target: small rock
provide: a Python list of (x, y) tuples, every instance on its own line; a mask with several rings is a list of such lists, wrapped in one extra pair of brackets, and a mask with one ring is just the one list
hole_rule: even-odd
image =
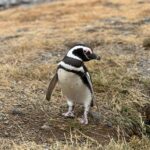
[(4, 133), (5, 137), (8, 137), (9, 135), (9, 134), (6, 130)]
[(0, 121), (4, 121), (8, 119), (7, 118), (5, 114), (1, 112), (0, 113)]
[(93, 26), (89, 25), (90, 26), (86, 26), (84, 29), (85, 32), (97, 32), (98, 31), (98, 27)]
[(17, 115), (21, 116), (25, 114), (18, 108), (13, 108), (12, 111), (12, 115)]
[(41, 129), (44, 130), (48, 131), (52, 128), (48, 125), (44, 124), (45, 125), (41, 126)]
[(42, 60), (47, 60), (51, 58), (52, 57), (53, 57), (52, 53), (48, 52), (46, 52), (41, 55), (42, 59), (41, 57)]
[(108, 7), (118, 9), (121, 5), (122, 4), (109, 2), (105, 2), (102, 4), (106, 7)]
[(110, 128), (112, 128), (112, 126), (113, 126), (111, 122), (107, 122), (106, 126)]
[(30, 30), (27, 28), (20, 28), (22, 29), (17, 29), (16, 32), (26, 32)]
[(148, 37), (144, 39), (143, 42), (143, 47), (146, 49), (150, 49), (150, 37)]
[(9, 124), (9, 120), (7, 120), (3, 122), (5, 123), (3, 124), (8, 125)]
[(137, 3), (142, 4), (146, 2), (143, 0), (138, 0)]
[(94, 112), (92, 111), (89, 113), (90, 115), (94, 120), (99, 122), (102, 118), (101, 114), (99, 113), (101, 112)]
[(150, 17), (146, 17), (140, 21), (142, 22), (140, 23), (146, 24), (150, 24)]

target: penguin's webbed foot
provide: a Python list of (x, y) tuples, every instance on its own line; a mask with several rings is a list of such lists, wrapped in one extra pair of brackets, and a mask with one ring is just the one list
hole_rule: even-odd
[(63, 116), (66, 117), (74, 118), (75, 117), (74, 112), (71, 112), (69, 111), (65, 113), (62, 113)]

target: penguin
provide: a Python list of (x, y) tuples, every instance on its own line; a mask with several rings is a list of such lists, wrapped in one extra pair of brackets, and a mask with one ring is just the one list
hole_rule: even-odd
[(84, 112), (83, 117), (79, 121), (83, 124), (88, 124), (88, 113), (90, 109), (93, 105), (94, 95), (92, 81), (89, 73), (87, 67), (83, 63), (94, 59), (99, 60), (100, 60), (100, 56), (97, 56), (89, 46), (83, 45), (79, 44), (81, 45), (76, 45), (71, 48), (65, 56), (58, 64), (58, 66), (55, 74), (50, 82), (46, 95), (46, 99), (50, 101), (51, 96), (56, 84), (58, 82), (61, 88), (63, 95), (66, 97), (68, 106), (68, 111), (62, 114), (63, 116), (68, 117), (74, 117), (74, 103), (78, 103), (84, 106)]

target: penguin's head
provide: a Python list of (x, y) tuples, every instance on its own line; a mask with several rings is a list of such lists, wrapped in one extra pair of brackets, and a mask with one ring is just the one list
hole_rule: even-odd
[(100, 56), (98, 56), (94, 53), (92, 49), (84, 45), (77, 45), (73, 47), (72, 47), (67, 54), (68, 58), (69, 57), (83, 61), (89, 61), (93, 59), (100, 60)]

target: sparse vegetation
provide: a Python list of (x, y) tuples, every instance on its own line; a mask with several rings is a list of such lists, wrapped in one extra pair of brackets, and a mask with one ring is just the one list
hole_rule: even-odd
[[(149, 65), (150, 51), (146, 50), (142, 47), (144, 37), (149, 37), (150, 25), (148, 18), (150, 10), (150, 4), (146, 1), (141, 2), (128, 0), (124, 1), (114, 0), (101, 1), (97, 0), (91, 0), (90, 2), (86, 0), (63, 0), (25, 8), (21, 7), (0, 11), (0, 51), (1, 55), (0, 60), (0, 149), (13, 149), (17, 150), (26, 149), (84, 149), (141, 150), (149, 150), (150, 146), (150, 126), (144, 124), (146, 118), (145, 107), (150, 105), (150, 78)], [(50, 102), (45, 101), (45, 94), (50, 78), (54, 74), (57, 63), (65, 54), (68, 48), (75, 43), (86, 43), (92, 47), (102, 57), (101, 61), (88, 62), (87, 65), (91, 73), (94, 85), (95, 99), (95, 106), (92, 111), (101, 113), (100, 122), (98, 122), (91, 117), (89, 126), (81, 126), (78, 121), (78, 117), (81, 112), (80, 105), (75, 108), (77, 113), (75, 119), (66, 119), (59, 115), (66, 108), (65, 104), (65, 99), (62, 95), (59, 86), (57, 86)], [(43, 124), (47, 124), (48, 128), (42, 129)], [(17, 112), (12, 114), (12, 110)]]

